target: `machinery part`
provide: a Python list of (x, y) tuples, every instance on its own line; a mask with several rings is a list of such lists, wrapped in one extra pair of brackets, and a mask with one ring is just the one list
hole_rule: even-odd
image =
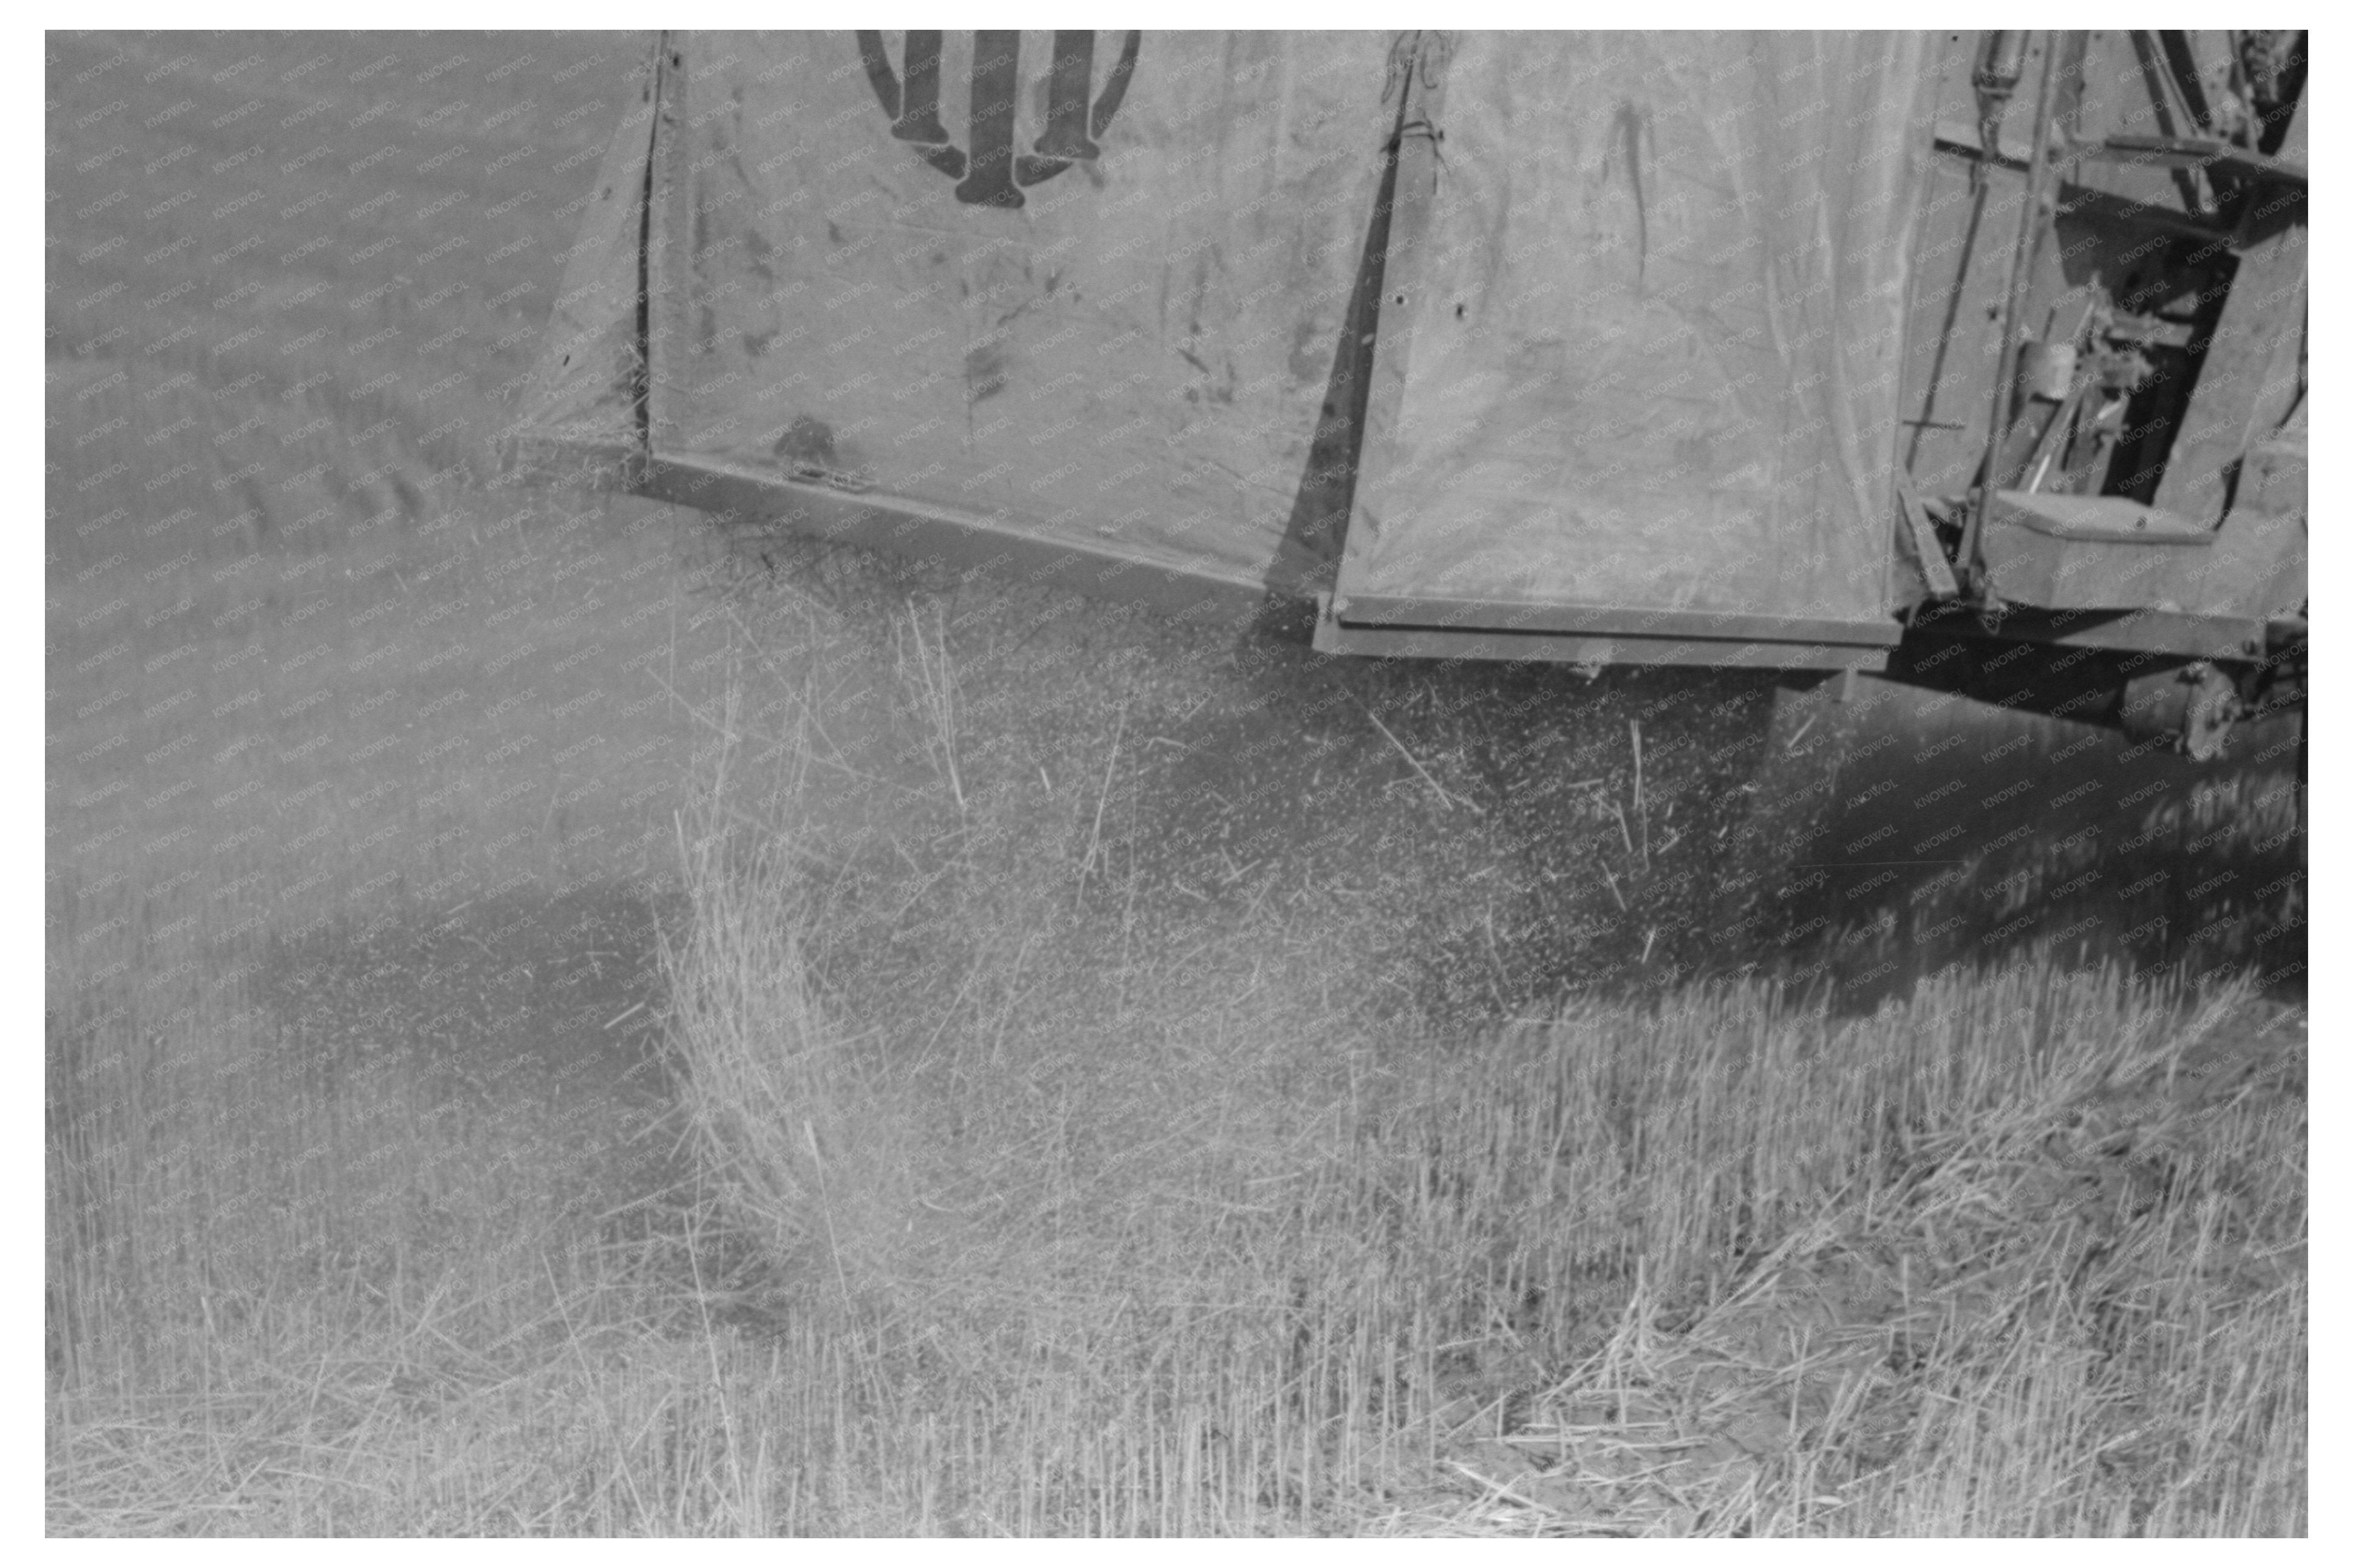
[[(1999, 132), (2010, 101), (2021, 79), (2028, 34), (2021, 30), (1989, 31), (1972, 77), (1978, 114), (1979, 144), (1989, 159), (1999, 148)], [(1972, 193), (1981, 193), (1985, 187), (1985, 170), (1983, 159), (1971, 168)]]
[[(1943, 689), (1961, 658), (1929, 643), (1991, 643), (1977, 676), (2031, 710), (2113, 724), (2129, 679), (2208, 659), (2233, 677), (2246, 720), (2302, 687), (2265, 630), (2306, 595), (2302, 35), (2040, 33), (1290, 35), (970, 34), (665, 36), (643, 92), (614, 140), (511, 451), (554, 477), (586, 473), (722, 517), (1225, 619), (1328, 595), (1316, 644), (1356, 655), (1897, 669)], [(1715, 306), (1703, 331), (1645, 282), (1651, 262)], [(2221, 137), (2211, 110), (2230, 94), (2264, 120), (2255, 146)], [(1863, 344), (1901, 355), (1896, 376), (1850, 374)], [(855, 355), (859, 375), (810, 377), (809, 353)], [(887, 216), (921, 209), (920, 244)]]
[(2223, 752), (2232, 727), (2245, 710), (2235, 682), (2219, 667), (2204, 660), (2135, 679), (2126, 685), (2120, 717), (2125, 731), (2138, 738), (2170, 737), (2177, 748), (2195, 762), (2211, 761)]
[(1970, 587), (1978, 586), (1983, 574), (1978, 546), (1993, 493), (2007, 483), (2008, 476), (2001, 471), (2003, 447), (2016, 413), (2017, 370), (2021, 342), (2021, 314), (2037, 249), (2051, 216), (2046, 182), (2058, 47), (2055, 34), (2043, 52), (2024, 198), (2021, 205), (2018, 231), (2004, 295), (1999, 368), (1994, 383), (1985, 455), (1978, 479), (1980, 497), (1968, 520), (1958, 562)]
[(2033, 398), (2055, 404), (2066, 401), (2074, 390), (2078, 354), (2074, 342), (2028, 340), (2021, 348), (2021, 378), (2024, 390)]

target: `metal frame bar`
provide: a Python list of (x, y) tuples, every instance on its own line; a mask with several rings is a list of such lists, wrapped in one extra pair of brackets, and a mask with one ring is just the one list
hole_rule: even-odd
[(1976, 605), (1957, 604), (1926, 606), (1912, 619), (1910, 633), (1990, 641), (2089, 647), (2209, 659), (2246, 661), (2264, 657), (2270, 625), (2263, 618), (2197, 615), (2151, 609), (2043, 609), (2009, 605), (1998, 615), (1989, 615)]
[(642, 426), (649, 462), (678, 432), (670, 392), (682, 381), (670, 363), (688, 340), (689, 284), (691, 275), (689, 171), (685, 169), (691, 89), (684, 49), (677, 46), (674, 34), (664, 33), (658, 60), (655, 109), (649, 160), (647, 233), (643, 251), (643, 352), (646, 389)]
[(1763, 638), (1681, 637), (1672, 635), (1574, 636), (1553, 633), (1414, 626), (1373, 626), (1344, 623), (1333, 614), (1331, 595), (1319, 595), (1313, 646), (1326, 654), (1596, 665), (1654, 665), (1804, 670), (1882, 670), (1888, 663), (1889, 647)]
[[(2152, 227), (2189, 238), (2212, 242), (2231, 242), (2233, 235), (2212, 220), (2138, 201), (2082, 184), (2062, 180), (2057, 187), (2054, 207), (2055, 214)], [(1977, 132), (1954, 121), (1938, 121), (1934, 139), (1936, 152), (2022, 175), (2028, 168), (2028, 157), (2006, 144), (1989, 155), (1981, 148)], [(2096, 157), (2097, 148), (2081, 147), (2075, 156)], [(2113, 162), (2138, 161), (2128, 157), (2116, 157)]]
[(1338, 618), (1346, 626), (1367, 629), (1392, 627), (1440, 631), (1669, 639), (1690, 638), (1740, 642), (1820, 643), (1871, 647), (1891, 647), (1900, 640), (1902, 629), (1894, 620), (1785, 616), (1740, 612), (1551, 605), (1437, 597), (1357, 595), (1335, 598)]
[(2094, 160), (2180, 170), (2206, 170), (2241, 179), (2291, 185), (2302, 190), (2308, 186), (2308, 170), (2297, 164), (2216, 140), (2119, 135), (2078, 149), (2078, 155)]
[(879, 491), (849, 492), (820, 483), (796, 480), (710, 458), (658, 453), (645, 461), (638, 494), (712, 513), (718, 522), (757, 529), (781, 527), (818, 541), (854, 544), (892, 553), (920, 566), (944, 566), (961, 574), (986, 573), (1008, 585), (1049, 585), (1091, 596), (1147, 605), (1179, 620), (1200, 618), (1222, 622), (1256, 614), (1267, 601), (1269, 590), (1254, 579), (1232, 576), (1175, 557), (1157, 563), (1087, 548), (1080, 542), (1042, 539), (995, 517)]

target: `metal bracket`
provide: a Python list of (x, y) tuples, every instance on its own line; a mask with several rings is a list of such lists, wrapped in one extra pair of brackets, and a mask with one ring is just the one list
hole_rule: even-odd
[(1906, 470), (1900, 464), (1894, 469), (1894, 481), (1900, 511), (1924, 576), (1934, 595), (1939, 598), (1954, 598), (1960, 593), (1959, 584), (1935, 535), (1934, 529)]

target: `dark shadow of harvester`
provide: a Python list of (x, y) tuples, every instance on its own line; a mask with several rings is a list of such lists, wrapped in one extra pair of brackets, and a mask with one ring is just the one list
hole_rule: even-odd
[[(968, 573), (1160, 605), (1204, 638), (1300, 638), (1327, 656), (1746, 673), (1786, 687), (1761, 771), (1718, 784), (1743, 816), (1706, 914), (1680, 915), (1684, 945), (1731, 966), (1789, 959), (1765, 889), (1780, 862), (1845, 876), (1890, 837), (1957, 852), (1883, 857), (1973, 880), (2009, 875), (1992, 841), (2010, 832), (1908, 781), (1853, 805), (1840, 784), (1774, 772), (1808, 705), (1887, 684), (1964, 702), (1990, 726), (1994, 808), (2075, 821), (2047, 754), (2116, 772), (2093, 795), (2211, 805), (2233, 732), (2294, 733), (2299, 778), (2306, 625), (2306, 74), (2301, 32), (668, 35), (600, 173), (514, 451), (744, 527), (838, 539)], [(1824, 930), (1865, 914), (1879, 967), (1948, 953), (1859, 894)], [(1846, 754), (1925, 751), (1918, 713), (1876, 731), (1830, 723)], [(2021, 714), (2051, 728), (2001, 752)]]

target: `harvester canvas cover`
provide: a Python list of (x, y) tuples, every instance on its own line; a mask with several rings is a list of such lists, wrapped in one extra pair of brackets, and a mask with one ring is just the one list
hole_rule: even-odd
[(1420, 229), (1410, 333), (1395, 335), (1403, 386), (1373, 436), (1339, 584), (1343, 611), (1359, 621), (1892, 643), (1888, 596), (1890, 490), (1911, 234), (1923, 162), (1912, 134), (1928, 51), (1918, 34), (1466, 34), (1430, 99), (1444, 132)]
[[(1261, 588), (1274, 573), (1342, 337), (1399, 93), (1387, 35), (837, 34), (674, 37), (658, 64), (649, 112), (626, 127), (598, 187), (603, 237), (575, 258), (541, 430), (651, 458), (662, 479), (710, 480), (754, 510), (780, 504), (822, 514), (834, 497), (901, 516), (880, 543), (957, 550), (956, 530), (1038, 564)], [(636, 363), (640, 261), (647, 282), (646, 366)]]
[[(1991, 385), (1998, 357), (1973, 296), (2001, 285), (1998, 262), (1969, 263), (2022, 208), (2017, 175), (1989, 153), (2003, 195), (1975, 205), (1936, 161), (1968, 91), (1970, 44), (1944, 34), (1178, 34), (904, 32), (670, 35), (597, 179), (521, 443), (543, 462), (592, 460), (640, 492), (900, 552), (1145, 597), (1321, 594), (1320, 645), (1343, 650), (1835, 668), (1880, 665), (1915, 601), (1926, 521), (1896, 495), (1900, 450), (1976, 440), (1956, 389)], [(1955, 247), (1938, 238), (1965, 212), (1968, 321), (1936, 331)], [(1988, 581), (2021, 580), (2007, 531), (1988, 528)], [(1937, 482), (1968, 487), (1968, 470), (1938, 456)]]

